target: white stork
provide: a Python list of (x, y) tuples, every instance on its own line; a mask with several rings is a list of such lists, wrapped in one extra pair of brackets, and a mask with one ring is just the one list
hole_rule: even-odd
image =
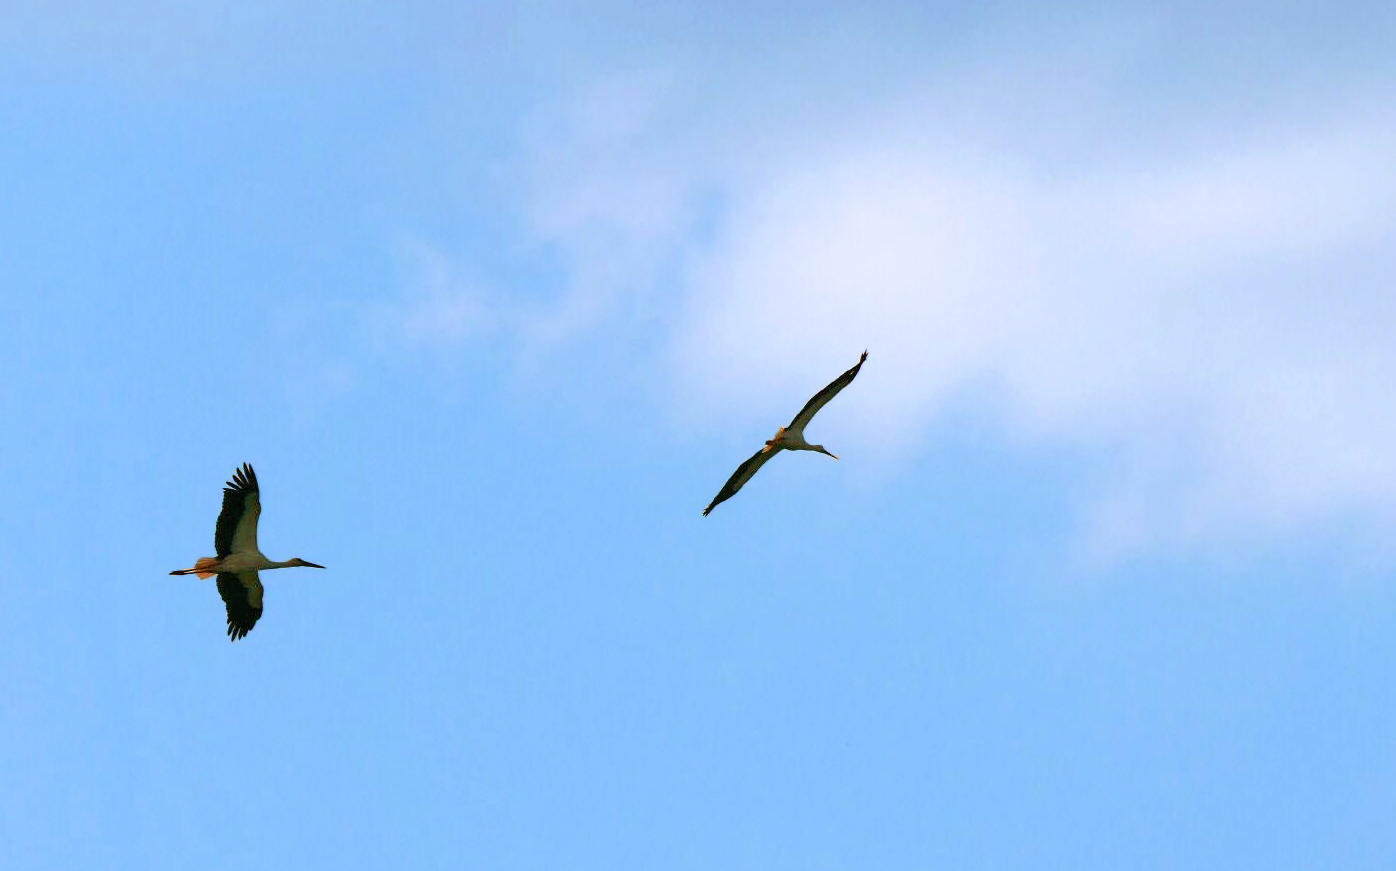
[(702, 512), (705, 517), (719, 504), (735, 495), (756, 473), (765, 463), (782, 449), (815, 451), (839, 459), (821, 445), (808, 444), (804, 437), (804, 429), (819, 410), (850, 383), (854, 380), (867, 356), (865, 349), (856, 365), (848, 370), (812, 397), (787, 426), (779, 428), (774, 437), (750, 458), (740, 465), (713, 500)]
[(257, 478), (251, 466), (244, 463), (224, 489), (223, 501), (215, 532), (216, 557), (200, 557), (192, 568), (172, 571), (171, 575), (194, 574), (202, 580), (216, 574), (218, 590), (226, 605), (228, 626), (227, 633), (233, 642), (243, 637), (253, 628), (262, 613), (263, 588), (258, 575), (259, 570), (293, 567), (325, 568), (299, 558), (274, 562), (260, 552), (257, 545), (257, 526), (261, 510)]

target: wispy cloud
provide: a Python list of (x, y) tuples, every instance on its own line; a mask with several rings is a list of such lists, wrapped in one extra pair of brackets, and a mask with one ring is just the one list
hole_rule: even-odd
[(497, 300), (492, 299), (482, 285), (461, 275), (458, 266), (439, 250), (420, 241), (400, 245), (412, 277), (405, 283), (406, 295), (382, 315), (383, 324), (412, 345), (442, 347), (485, 335), (496, 329), (505, 316)]
[(671, 92), (680, 85), (661, 72), (617, 76), (596, 81), (579, 97), (539, 113), (527, 137), (524, 178), (526, 229), (556, 255), (566, 274), (557, 302), (534, 312), (522, 326), (532, 344), (560, 342), (609, 318), (626, 317), (655, 291), (658, 279), (673, 262), (676, 241), (686, 235), (696, 221), (695, 191), (700, 183), (701, 168), (694, 165), (693, 154), (673, 139)]

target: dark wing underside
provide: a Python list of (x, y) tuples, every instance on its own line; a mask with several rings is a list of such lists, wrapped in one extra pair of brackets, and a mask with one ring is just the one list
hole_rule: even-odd
[(862, 354), (857, 364), (848, 370), (812, 397), (793, 419), (788, 429), (802, 431), (817, 412), (845, 387), (854, 380), (867, 356), (866, 349)]
[(263, 589), (256, 571), (241, 573), (222, 573), (217, 575), (217, 585), (220, 595), (225, 603), (227, 612), (227, 633), (231, 640), (235, 641), (245, 636), (254, 626), (262, 614)]
[[(245, 463), (234, 474), (224, 489), (222, 508), (217, 522), (215, 536), (215, 549), (217, 556), (221, 558), (229, 555), (233, 549), (234, 539), (241, 522), (256, 523), (255, 508), (259, 510), (258, 485), (257, 478), (250, 464)], [(255, 546), (255, 524), (252, 528), (253, 541)]]
[(767, 445), (760, 449), (750, 458), (741, 464), (728, 480), (714, 499), (702, 512), (703, 516), (707, 516), (715, 506), (735, 495), (751, 477), (753, 477), (765, 462), (782, 450), (779, 446)]

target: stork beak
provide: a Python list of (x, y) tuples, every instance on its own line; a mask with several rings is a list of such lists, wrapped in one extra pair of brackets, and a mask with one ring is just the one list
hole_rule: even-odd
[(302, 561), (303, 566), (317, 568), (321, 569), (325, 568), (324, 566), (308, 562), (309, 561)]
[(831, 452), (824, 450), (823, 452), (827, 455), (837, 460), (839, 459), (836, 455)]

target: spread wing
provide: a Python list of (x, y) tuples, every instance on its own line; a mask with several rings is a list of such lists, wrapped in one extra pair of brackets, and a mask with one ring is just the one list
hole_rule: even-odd
[(256, 571), (238, 573), (221, 573), (217, 575), (217, 585), (219, 593), (226, 605), (228, 626), (227, 633), (231, 640), (235, 641), (245, 636), (254, 626), (262, 614), (263, 588)]
[(782, 449), (778, 446), (766, 445), (755, 453), (752, 457), (742, 463), (728, 480), (714, 499), (702, 512), (703, 516), (707, 516), (715, 506), (736, 494), (744, 485), (767, 461)]
[(257, 525), (260, 512), (259, 489), (255, 473), (249, 464), (244, 463), (234, 474), (224, 489), (222, 508), (217, 523), (215, 535), (215, 547), (218, 558), (225, 557), (234, 552), (257, 552)]
[(857, 364), (848, 370), (812, 397), (793, 419), (787, 430), (801, 433), (818, 411), (850, 383), (854, 380), (867, 356), (866, 349), (862, 354)]

